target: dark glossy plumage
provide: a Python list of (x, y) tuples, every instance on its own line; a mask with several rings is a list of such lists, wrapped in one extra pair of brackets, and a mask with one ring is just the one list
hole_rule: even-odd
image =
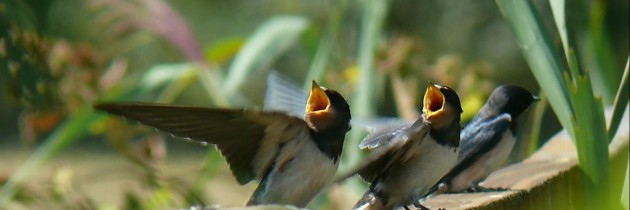
[[(538, 99), (525, 89), (517, 86), (509, 85), (502, 85), (495, 89), (485, 104), (473, 119), (461, 132), (461, 143), (457, 165), (446, 175), (440, 180), (441, 191), (450, 192), (456, 192), (464, 190), (469, 187), (475, 187), (478, 182), (486, 178), (490, 173), (498, 168), (506, 159), (513, 147), (515, 138), (518, 118), (528, 107)], [(438, 190), (439, 185), (435, 185), (432, 191)]]

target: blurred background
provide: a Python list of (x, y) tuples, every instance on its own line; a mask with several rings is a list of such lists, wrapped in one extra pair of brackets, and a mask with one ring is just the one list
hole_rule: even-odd
[[(471, 119), (493, 89), (500, 84), (518, 84), (538, 95), (539, 87), (513, 38), (513, 34), (494, 1), (427, 0), (419, 1), (362, 1), (358, 0), (314, 1), (110, 0), (0, 0), (0, 182), (0, 204), (10, 209), (37, 209), (47, 207), (62, 209), (140, 209), (185, 208), (191, 205), (241, 206), (245, 203), (256, 184), (238, 186), (220, 155), (211, 147), (205, 147), (161, 134), (151, 129), (94, 112), (90, 107), (96, 101), (142, 101), (204, 106), (261, 108), (263, 104), (266, 76), (272, 70), (277, 70), (306, 88), (313, 79), (325, 86), (337, 90), (350, 101), (354, 119), (380, 116), (413, 119), (417, 116), (427, 81), (451, 86), (459, 93), (464, 111), (462, 124)], [(606, 41), (605, 64), (613, 71), (593, 71), (595, 93), (603, 97), (605, 105), (611, 104), (628, 55), (629, 1), (611, 0), (604, 3), (601, 29)], [(521, 140), (513, 152), (511, 163), (523, 159), (562, 128), (547, 103), (538, 103), (521, 120)], [(316, 209), (346, 209), (355, 202), (365, 185), (357, 181), (329, 188), (309, 206)], [(342, 172), (362, 155), (354, 149), (363, 134), (355, 129), (349, 136), (344, 149)], [(548, 1), (534, 0), (535, 5), (553, 37), (557, 35)], [(552, 43), (561, 46), (560, 38), (555, 38)]]

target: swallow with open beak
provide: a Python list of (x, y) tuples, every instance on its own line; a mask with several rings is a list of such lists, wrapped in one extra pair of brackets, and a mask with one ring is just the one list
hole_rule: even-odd
[(362, 149), (368, 148), (373, 151), (365, 158), (365, 164), (361, 165), (356, 171), (364, 180), (370, 183), (369, 189), (356, 204), (353, 209), (388, 210), (413, 204), (420, 208), (425, 208), (415, 199), (422, 195), (453, 167), (457, 158), (460, 133), (460, 118), (462, 111), (459, 98), (455, 91), (448, 87), (444, 86), (429, 84), (424, 97), (422, 115), (412, 125), (382, 130), (369, 135), (358, 145)]
[(288, 204), (303, 208), (326, 186), (330, 183), (338, 167), (346, 132), (350, 130), (351, 114), (346, 100), (337, 92), (320, 86), (313, 80), (306, 107), (306, 113), (303, 119), (278, 111), (175, 106), (171, 105), (142, 103), (106, 103), (95, 105), (96, 109), (133, 120), (170, 134), (204, 144), (214, 144), (226, 159), (234, 176), (240, 184), (245, 184), (254, 179), (259, 179), (260, 183), (246, 205), (271, 204)]
[(447, 192), (478, 191), (485, 191), (489, 190), (478, 185), (478, 183), (484, 179), (503, 164), (507, 159), (516, 141), (517, 125), (517, 119), (530, 105), (539, 100), (539, 98), (535, 96), (524, 88), (511, 85), (503, 85), (498, 87), (493, 91), (485, 104), (467, 126), (462, 130), (460, 138), (461, 140), (459, 155), (456, 166), (446, 175), (441, 180), (434, 188), (438, 192), (433, 194)]

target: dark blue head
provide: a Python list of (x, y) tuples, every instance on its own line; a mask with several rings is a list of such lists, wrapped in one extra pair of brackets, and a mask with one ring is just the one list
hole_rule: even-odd
[(508, 113), (512, 116), (512, 120), (516, 120), (531, 104), (539, 100), (538, 97), (534, 96), (531, 92), (521, 87), (512, 85), (501, 85), (494, 90), (486, 103), (483, 108), (483, 111), (487, 114), (494, 115), (504, 113)]

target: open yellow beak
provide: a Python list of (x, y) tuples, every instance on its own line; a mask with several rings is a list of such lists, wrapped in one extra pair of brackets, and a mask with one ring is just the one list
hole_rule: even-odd
[(312, 81), (312, 86), (309, 97), (308, 98), (306, 109), (306, 113), (311, 114), (317, 114), (324, 113), (328, 111), (330, 107), (330, 101), (324, 90), (314, 81)]
[(423, 112), (427, 115), (425, 116), (430, 117), (438, 114), (442, 112), (444, 108), (445, 104), (445, 98), (441, 91), (432, 83), (430, 81), (424, 97), (424, 103)]

